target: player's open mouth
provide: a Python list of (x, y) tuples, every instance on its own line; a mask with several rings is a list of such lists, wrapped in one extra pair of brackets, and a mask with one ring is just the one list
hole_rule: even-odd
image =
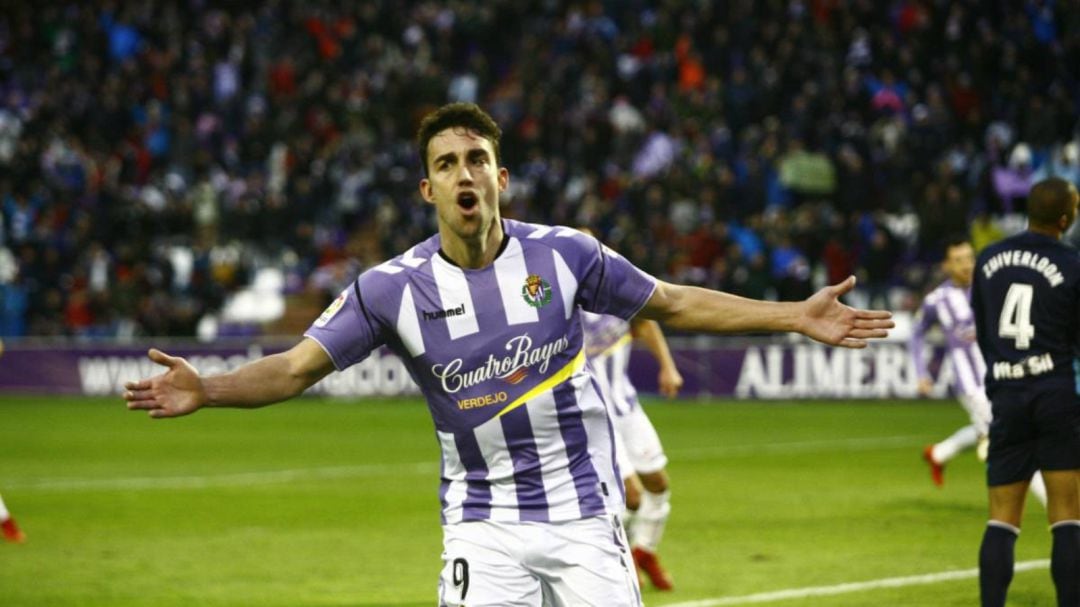
[(457, 202), (458, 206), (464, 210), (469, 210), (475, 207), (478, 202), (478, 198), (476, 194), (471, 192), (463, 192), (458, 194)]

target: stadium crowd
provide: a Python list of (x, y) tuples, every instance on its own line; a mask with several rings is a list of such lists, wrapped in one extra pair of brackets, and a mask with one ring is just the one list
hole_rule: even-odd
[(1080, 108), (1080, 5), (1072, 2), (957, 0), (588, 1), (294, 2), (233, 3), (98, 0), (92, 2), (14, 3), (0, 17), (0, 335), (71, 336), (193, 335), (200, 317), (214, 312), (262, 266), (282, 268), (286, 291), (332, 297), (361, 270), (435, 231), (432, 216), (415, 191), (421, 170), (412, 138), (421, 115), (449, 100), (476, 101), (503, 126), (502, 161), (512, 175), (504, 215), (539, 222), (590, 226), (613, 247), (656, 276), (762, 297), (791, 299), (855, 272), (873, 305), (907, 306), (903, 293), (918, 293), (946, 235), (969, 230), (979, 248), (1011, 231), (1033, 181), (1053, 173), (1080, 183), (1076, 117)]

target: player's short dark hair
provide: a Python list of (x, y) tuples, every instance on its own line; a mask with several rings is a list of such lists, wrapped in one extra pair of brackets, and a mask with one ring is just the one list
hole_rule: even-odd
[(1027, 204), (1027, 213), (1030, 224), (1041, 226), (1056, 226), (1061, 217), (1070, 213), (1073, 202), (1072, 197), (1075, 189), (1069, 181), (1056, 177), (1050, 177), (1035, 184), (1028, 195)]
[(965, 234), (956, 233), (949, 235), (944, 239), (943, 244), (944, 246), (942, 250), (943, 254), (947, 256), (949, 251), (953, 248), (965, 245), (971, 245), (971, 239)]
[(428, 175), (428, 146), (431, 139), (437, 134), (448, 128), (459, 127), (473, 131), (491, 142), (497, 165), (499, 161), (499, 142), (502, 132), (496, 122), (475, 103), (455, 102), (443, 106), (425, 116), (422, 120), (417, 133), (417, 140), (418, 148), (425, 175)]

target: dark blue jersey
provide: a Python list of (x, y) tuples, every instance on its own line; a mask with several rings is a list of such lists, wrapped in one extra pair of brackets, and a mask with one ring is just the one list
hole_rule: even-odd
[(994, 244), (980, 253), (976, 263), (972, 299), (975, 314), (977, 339), (987, 365), (986, 387), (991, 392), (995, 386), (1031, 380), (1073, 382), (1073, 361), (1080, 343), (1080, 254), (1052, 237), (1031, 232), (1025, 232)]

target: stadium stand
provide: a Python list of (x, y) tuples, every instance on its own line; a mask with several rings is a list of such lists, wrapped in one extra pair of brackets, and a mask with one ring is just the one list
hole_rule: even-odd
[[(635, 263), (659, 276), (760, 297), (795, 298), (853, 271), (862, 278), (861, 298), (901, 310), (932, 279), (927, 273), (945, 234), (971, 229), (980, 245), (1013, 231), (1031, 182), (1050, 173), (1080, 180), (1075, 118), (1080, 100), (1080, 4), (1047, 0), (1021, 2), (903, 0), (887, 3), (823, 0), (700, 2), (564, 2), (536, 0), (341, 3), (319, 0), (300, 3), (115, 2), (13, 3), (0, 19), (0, 336), (193, 336), (202, 325), (218, 332), (300, 331), (317, 309), (368, 264), (392, 255), (434, 230), (428, 210), (415, 193), (420, 170), (412, 140), (418, 116), (447, 100), (476, 101), (502, 124), (512, 184), (503, 212), (513, 218), (591, 227)], [(285, 319), (267, 328), (264, 309), (226, 319), (221, 311), (267, 267), (279, 271)]]

